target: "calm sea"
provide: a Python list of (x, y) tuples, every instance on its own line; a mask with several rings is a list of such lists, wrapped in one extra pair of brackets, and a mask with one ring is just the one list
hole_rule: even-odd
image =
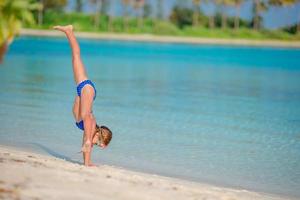
[[(142, 43), (80, 39), (82, 56), (90, 78), (94, 81), (98, 93), (93, 110), (98, 122), (110, 127), (113, 132), (113, 141), (107, 150), (95, 150), (93, 156), (95, 162), (190, 180), (277, 194), (300, 197), (300, 49), (176, 44)], [(71, 65), (70, 49), (65, 38), (48, 38), (22, 37), (15, 40), (9, 50), (4, 62), (0, 67), (0, 78), (1, 82), (0, 93), (0, 144), (16, 146), (73, 161), (81, 161), (80, 147), (83, 133), (75, 127), (71, 112), (72, 104), (76, 94)]]

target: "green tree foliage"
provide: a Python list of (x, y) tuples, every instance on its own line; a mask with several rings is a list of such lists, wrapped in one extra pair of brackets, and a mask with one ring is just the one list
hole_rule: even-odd
[[(151, 18), (150, 12), (148, 13), (147, 9), (151, 10), (152, 3), (147, 0), (114, 0), (123, 6), (123, 16), (113, 15), (112, 10), (108, 11), (111, 0), (99, 0), (79, 1), (75, 1), (84, 3), (94, 1), (95, 14), (87, 13), (69, 13), (61, 12), (63, 5), (57, 7), (43, 4), (47, 6), (44, 18), (44, 23), (37, 28), (48, 28), (58, 24), (72, 24), (80, 31), (99, 31), (104, 32), (108, 31), (134, 33), (147, 33), (163, 35), (175, 35), (201, 37), (209, 37), (232, 38), (237, 37), (241, 38), (264, 39), (270, 38), (275, 39), (299, 39), (300, 35), (292, 35), (286, 32), (295, 33), (295, 27), (285, 31), (270, 31), (263, 29), (258, 31), (249, 29), (254, 25), (255, 20), (252, 21), (242, 20), (239, 15), (240, 6), (246, 1), (240, 0), (188, 0), (190, 1), (177, 0), (173, 8), (169, 17), (170, 21), (157, 18), (158, 13), (155, 13), (155, 19)], [(290, 5), (298, 0), (246, 0), (254, 2), (255, 8), (259, 8), (254, 16), (258, 16), (260, 25), (261, 22), (261, 13), (270, 5), (279, 6)], [(201, 11), (201, 7), (204, 2), (220, 8), (219, 12), (214, 13), (209, 16), (205, 16)], [(236, 14), (232, 17), (228, 17), (223, 9), (228, 6), (233, 6), (236, 10)], [(163, 0), (157, 0), (155, 6), (159, 6), (162, 12), (160, 17), (164, 16)], [(42, 2), (47, 3), (46, 0), (12, 0), (10, 1), (31, 2)], [(255, 2), (259, 2), (263, 4), (263, 9), (260, 8)], [(38, 26), (31, 25), (26, 22), (27, 27), (36, 28)], [(206, 27), (217, 27), (217, 29), (210, 30)], [(226, 29), (218, 29), (221, 27), (229, 27)], [(22, 16), (23, 22), (27, 21)], [(6, 1), (0, 0), (0, 4)], [(0, 21), (2, 20), (2, 16), (0, 16)]]
[(144, 7), (143, 8), (143, 17), (145, 18), (149, 18), (151, 16), (152, 12), (152, 8), (150, 4), (149, 3), (145, 3)]
[(298, 0), (270, 0), (267, 2), (271, 5), (280, 6), (285, 6), (292, 5), (298, 2)]
[(282, 28), (282, 30), (288, 33), (293, 34), (298, 34), (299, 32), (298, 28), (299, 24), (298, 26), (299, 22), (298, 24), (295, 24), (291, 26), (289, 26)]
[(176, 25), (181, 29), (185, 27), (186, 26), (188, 26), (192, 25), (193, 19), (193, 10), (189, 8), (185, 7), (182, 7), (178, 5), (175, 5), (172, 10), (170, 17), (170, 21)]
[(108, 14), (107, 12), (110, 5), (110, 1), (108, 0), (90, 0), (90, 4), (91, 2), (95, 8), (94, 19), (94, 29), (98, 29), (100, 25), (101, 17), (101, 15), (107, 15), (107, 18), (109, 18)]
[(43, 5), (44, 11), (48, 10), (49, 9), (60, 11), (62, 11), (67, 4), (68, 2), (68, 0), (41, 0), (41, 2)]
[(144, 0), (134, 0), (133, 5), (133, 7), (136, 12), (137, 19), (138, 23), (138, 27), (141, 29), (143, 26), (143, 15), (145, 14), (143, 14), (145, 2)]
[(256, 31), (257, 30), (261, 28), (263, 19), (260, 14), (268, 9), (267, 4), (264, 0), (253, 0), (253, 22), (252, 20), (253, 27)]
[(101, 2), (100, 14), (103, 15), (107, 15), (108, 13), (108, 11), (111, 5), (111, 0), (100, 0)]
[(234, 6), (236, 10), (236, 12), (234, 22), (234, 28), (237, 30), (239, 28), (240, 24), (240, 10), (241, 4), (242, 4), (244, 0), (230, 0), (229, 3), (230, 6)]
[(199, 24), (199, 18), (200, 6), (201, 0), (193, 0), (193, 10), (194, 8), (193, 17), (193, 26), (198, 26)]
[(44, 14), (49, 10), (54, 10), (58, 12), (62, 12), (62, 11), (67, 4), (68, 2), (68, 0), (34, 0), (42, 5), (41, 9), (39, 9), (38, 18), (38, 23), (41, 27), (43, 23)]
[(40, 8), (40, 4), (34, 3), (33, 1), (29, 0), (1, 0), (0, 3), (0, 62), (1, 62), (8, 46), (13, 40), (15, 36), (19, 33), (20, 29), (24, 23), (34, 24), (35, 23), (32, 11)]
[[(300, 0), (269, 0), (268, 4), (275, 6), (289, 6), (293, 5), (298, 2), (300, 2)], [(293, 33), (299, 33), (300, 31), (300, 22), (298, 22), (296, 26), (293, 26), (296, 28), (291, 27), (290, 29), (286, 29), (289, 31)], [(298, 12), (298, 20), (300, 20), (300, 12)]]
[(131, 0), (122, 0), (123, 12), (123, 22), (124, 30), (127, 31), (128, 31), (128, 27), (129, 19), (128, 17), (129, 13), (129, 9), (131, 4)]
[(222, 17), (221, 26), (222, 28), (226, 28), (227, 26), (227, 20), (228, 16), (227, 18), (226, 7), (232, 5), (233, 5), (233, 1), (231, 0), (215, 0), (216, 3), (219, 4), (220, 8), (221, 6), (221, 19)]

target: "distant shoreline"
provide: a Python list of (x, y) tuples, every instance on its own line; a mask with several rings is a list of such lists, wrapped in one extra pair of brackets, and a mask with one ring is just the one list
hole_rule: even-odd
[[(76, 35), (81, 38), (99, 39), (104, 40), (106, 39), (111, 40), (129, 41), (148, 42), (174, 43), (195, 44), (200, 44), (223, 45), (248, 46), (273, 47), (281, 47), (296, 48), (300, 48), (300, 41), (291, 41), (271, 40), (233, 39), (208, 38), (196, 37), (169, 36), (160, 36), (148, 34), (135, 34), (113, 33), (99, 33), (81, 32), (77, 32)], [(62, 33), (54, 30), (48, 30), (26, 29), (22, 29), (20, 33), (21, 36), (33, 36), (56, 37), (60, 37), (64, 35)]]

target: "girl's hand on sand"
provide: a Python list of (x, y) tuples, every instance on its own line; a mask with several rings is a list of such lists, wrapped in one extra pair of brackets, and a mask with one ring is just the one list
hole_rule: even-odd
[(92, 163), (90, 163), (89, 162), (88, 167), (96, 167), (98, 166)]

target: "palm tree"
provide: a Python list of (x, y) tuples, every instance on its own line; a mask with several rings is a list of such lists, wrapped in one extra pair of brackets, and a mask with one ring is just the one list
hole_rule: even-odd
[(162, 19), (163, 17), (163, 0), (157, 0), (157, 17), (156, 15), (157, 19)]
[[(300, 2), (300, 0), (270, 0), (267, 2), (271, 5), (276, 6), (290, 6), (296, 4), (298, 2)], [(298, 22), (297, 25), (297, 33), (299, 33), (300, 31), (300, 22)], [(299, 21), (300, 19), (300, 12), (299, 14)]]
[[(213, 29), (215, 26), (215, 16), (214, 15), (216, 14), (212, 13), (214, 14), (211, 14), (208, 16), (209, 20), (209, 28)], [(214, 7), (217, 2), (215, 1), (217, 0), (205, 0), (208, 2), (213, 3)]]
[[(204, 2), (216, 3), (215, 0), (193, 0), (194, 9), (193, 18), (193, 26), (198, 26), (199, 24), (199, 8), (201, 4), (201, 2), (206, 1)], [(210, 28), (214, 28), (215, 25), (213, 24), (215, 23), (214, 20), (214, 15), (210, 15), (209, 18), (209, 26)]]
[(232, 0), (232, 4), (235, 8), (236, 10), (236, 14), (234, 20), (234, 26), (235, 30), (239, 29), (240, 15), (240, 9), (241, 5), (243, 2), (243, 0)]
[(225, 11), (225, 8), (228, 6), (232, 5), (232, 0), (216, 0), (216, 3), (220, 5), (222, 10), (221, 13), (222, 17), (222, 21), (221, 24), (223, 25), (221, 25), (223, 29), (227, 27), (227, 15)]
[(202, 0), (193, 0), (194, 9), (193, 16), (193, 26), (198, 26), (199, 24), (199, 8), (201, 1)]
[(38, 8), (38, 24), (40, 27), (43, 23), (43, 5), (44, 5), (43, 0), (39, 0), (39, 2), (42, 6), (41, 6), (39, 10)]
[(83, 6), (82, 0), (76, 0), (76, 12), (82, 12), (82, 4)]
[(134, 9), (137, 11), (138, 15), (137, 13), (138, 23), (138, 27), (141, 29), (143, 26), (143, 9), (145, 2), (144, 0), (135, 0), (134, 3)]
[(159, 23), (160, 25), (160, 20), (164, 19), (163, 18), (164, 6), (164, 1), (162, 0), (157, 0), (156, 3), (156, 17), (154, 22), (154, 26), (151, 28), (158, 29)]
[(299, 20), (297, 24), (296, 34), (297, 32), (297, 34), (300, 33), (300, 12), (298, 7), (298, 20)]
[(91, 0), (89, 1), (93, 4), (95, 4), (96, 10), (95, 8), (94, 21), (94, 29), (95, 29), (99, 28), (100, 22), (100, 16), (102, 4), (103, 0)]
[[(39, 26), (41, 26), (43, 22), (43, 18), (44, 12), (49, 9), (62, 10), (65, 5), (66, 7), (68, 0), (35, 0), (38, 1), (41, 6), (39, 6), (38, 11), (38, 22)], [(27, 1), (29, 0), (24, 0)]]
[(113, 13), (109, 12), (108, 15), (108, 31), (112, 32), (113, 30), (113, 19), (114, 21), (113, 17)]
[(38, 3), (32, 3), (32, 1), (28, 0), (3, 0), (1, 1), (0, 2), (0, 62), (2, 62), (4, 54), (5, 54), (9, 45), (13, 40), (15, 36), (19, 33), (21, 26), (22, 28), (22, 23), (25, 23), (34, 24), (35, 22), (32, 11), (40, 9), (41, 5)]
[(260, 0), (254, 0), (254, 5), (253, 10), (254, 14), (253, 23), (253, 27), (256, 31), (257, 30), (260, 28), (261, 19), (261, 15), (260, 17), (261, 12), (265, 11), (267, 10), (267, 6), (265, 2), (266, 1)]
[(127, 31), (128, 31), (128, 21), (129, 7), (131, 3), (131, 0), (122, 0), (123, 8), (124, 9), (123, 12), (123, 20), (124, 20), (123, 22), (124, 26), (124, 30)]

